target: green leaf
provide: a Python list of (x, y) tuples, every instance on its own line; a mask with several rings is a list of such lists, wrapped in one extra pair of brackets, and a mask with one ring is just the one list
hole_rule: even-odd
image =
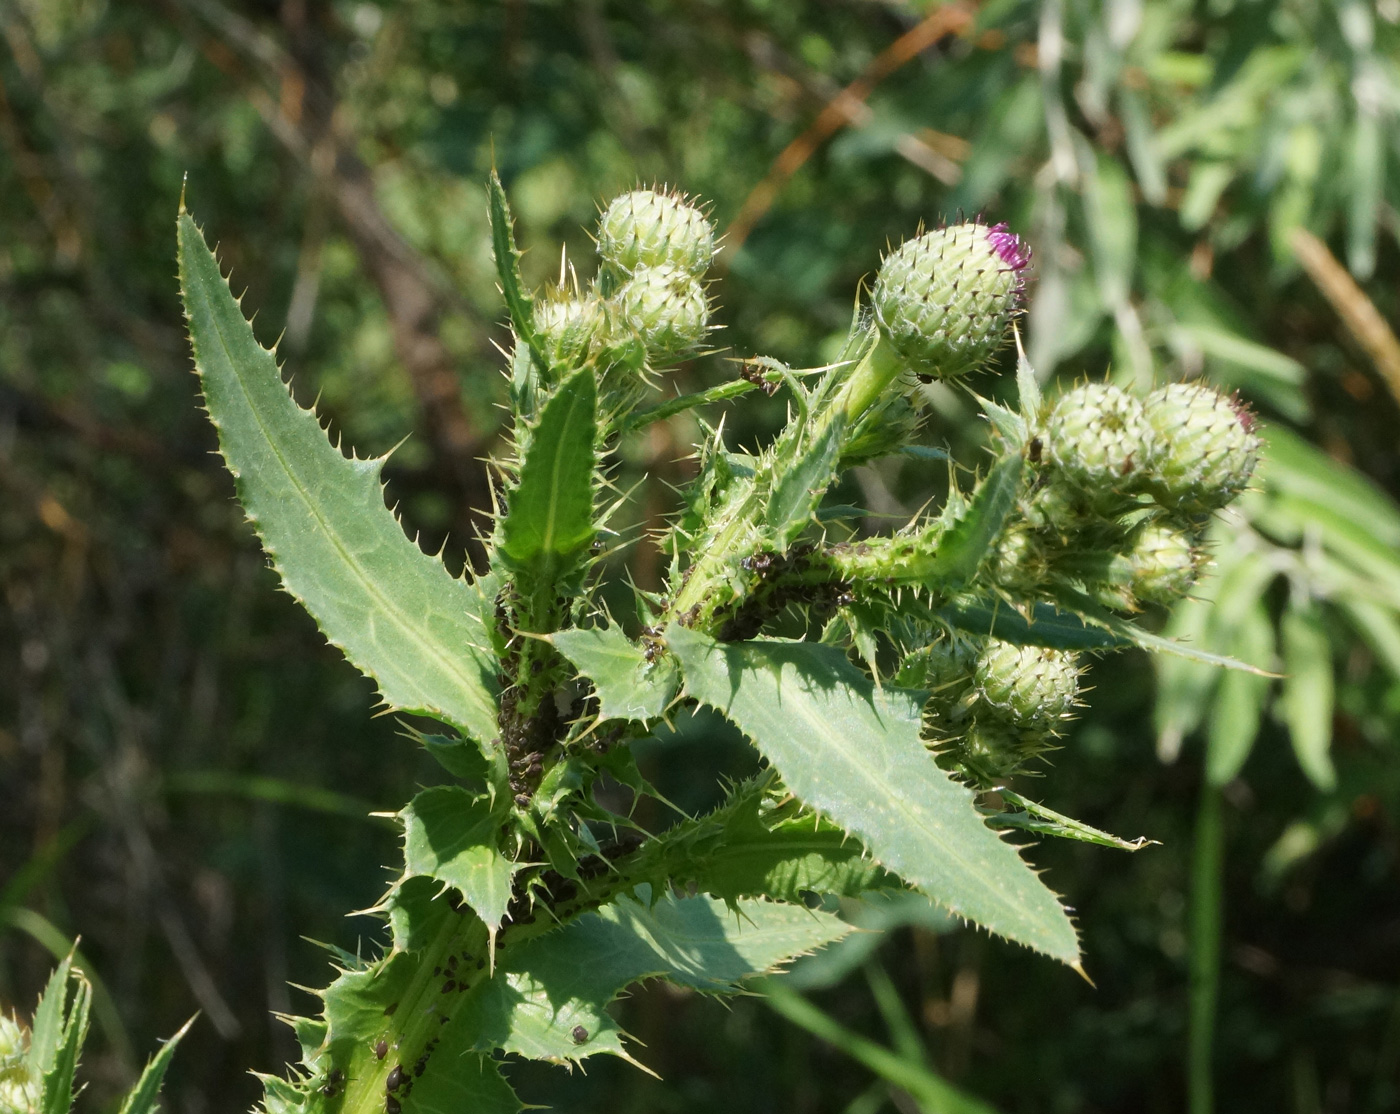
[(592, 370), (584, 367), (562, 383), (544, 405), (537, 424), (530, 432), (517, 487), (509, 498), (509, 506), (500, 526), (499, 551), (509, 567), (548, 582), (568, 574), (589, 549), (596, 534), (593, 509), (597, 390)]
[(434, 1060), (434, 1069), (421, 1079), (416, 1080), (412, 1091), (402, 1104), (406, 1114), (515, 1114), (524, 1107), (489, 1056), (471, 1053), (455, 1054)]
[(1280, 627), (1284, 677), (1281, 688), (1280, 707), (1289, 730), (1293, 750), (1303, 771), (1319, 790), (1329, 792), (1336, 787), (1336, 772), (1329, 753), (1332, 737), (1334, 687), (1330, 640), (1316, 608), (1310, 605), (1294, 605), (1285, 610)]
[(1016, 644), (1070, 650), (1108, 650), (1129, 647), (1133, 643), (1098, 627), (1088, 625), (1072, 612), (1063, 611), (1047, 603), (1035, 603), (1029, 621), (1020, 611), (1005, 602), (964, 599), (934, 612), (935, 616), (955, 629), (981, 636), (992, 637)]
[(405, 874), (428, 876), (458, 890), (463, 898), (493, 933), (499, 928), (511, 897), (511, 880), (518, 866), (497, 849), (497, 840), (504, 813), (484, 795), (476, 795), (459, 786), (439, 786), (420, 791), (399, 815), (405, 827)]
[(454, 579), (438, 559), (425, 554), (406, 535), (384, 503), (381, 475), (384, 459), (348, 459), (328, 440), (313, 411), (300, 409), (282, 380), (273, 355), (258, 344), (192, 218), (183, 212), (178, 221), (180, 276), (197, 369), (226, 464), (235, 477), (240, 498), (286, 588), (315, 617), (323, 632), (356, 666), (376, 680), (386, 705), (439, 718), (480, 739), (491, 739), (496, 732), (495, 667), (479, 617), (482, 604), (472, 583)]
[(321, 995), (323, 1002), (323, 1015), (330, 1041), (342, 1046), (356, 1042), (376, 1040), (386, 1026), (385, 1019), (395, 1012), (419, 970), (416, 958), (404, 952), (397, 952), (361, 970), (349, 971), (339, 976)]
[(788, 960), (843, 937), (851, 928), (831, 915), (762, 900), (739, 900), (732, 909), (712, 897), (678, 898), (668, 891), (653, 902), (649, 886), (638, 886), (637, 897), (625, 896), (511, 952), (495, 978), (485, 985), (444, 1030), (442, 1039), (450, 1048), (455, 1040), (481, 1051), (495, 1047), (534, 1059), (568, 1061), (603, 1052), (625, 1056), (619, 1028), (604, 1009), (627, 985), (654, 976), (708, 993), (731, 992), (741, 980), (772, 971)]
[[(72, 970), (71, 975), (76, 985), (71, 1003), (64, 1012), (62, 1032), (50, 1063), (41, 1076), (41, 1096), (37, 1114), (69, 1114), (74, 1099), (74, 1079), (80, 1053), (88, 1032), (91, 1000), (91, 985), (80, 971)], [(59, 1001), (66, 997), (66, 986)]]
[(67, 986), (72, 968), (73, 954), (71, 950), (52, 973), (38, 1002), (32, 1022), (28, 1060), (28, 1064), (36, 1076), (42, 1076), (52, 1068), (64, 1035), (68, 995)]
[(677, 693), (679, 680), (674, 661), (662, 655), (650, 662), (643, 648), (631, 642), (618, 626), (606, 628), (574, 629), (552, 634), (548, 640), (593, 684), (602, 719), (648, 720), (660, 717)]
[[(1221, 679), (1210, 714), (1207, 736), (1206, 774), (1211, 785), (1220, 786), (1232, 780), (1243, 766), (1255, 742), (1271, 682), (1267, 675), (1232, 671)], [(1235, 633), (1232, 649), (1243, 659), (1265, 666), (1271, 664), (1274, 653), (1274, 631), (1263, 601), (1256, 601), (1245, 614)]]
[(498, 175), (493, 167), (488, 184), (488, 195), (493, 254), (501, 289), (517, 339), (525, 345), (535, 366), (541, 374), (548, 375), (550, 368), (534, 328), (532, 298), (525, 288), (520, 271), (520, 254), (514, 240), (513, 223), (508, 200)]
[(730, 717), (752, 739), (798, 799), (860, 838), (876, 860), (959, 915), (1072, 965), (1078, 963), (1078, 942), (1072, 924), (1057, 900), (1010, 844), (988, 829), (975, 809), (971, 791), (954, 782), (931, 758), (920, 737), (922, 701), (916, 694), (889, 688), (879, 692), (835, 647), (770, 641), (722, 644), (673, 624), (664, 636), (681, 663), (688, 693)]
[(419, 951), (433, 941), (449, 919), (457, 916), (446, 899), (441, 882), (427, 875), (415, 875), (400, 879), (381, 902), (378, 908), (388, 916), (392, 934), (394, 951)]
[(154, 1114), (164, 1077), (180, 1041), (189, 1030), (195, 1019), (191, 1017), (162, 1047), (148, 1062), (137, 1083), (123, 1103), (119, 1114)]
[(996, 813), (989, 816), (989, 822), (998, 827), (1013, 828), (1056, 837), (1091, 843), (1120, 850), (1136, 851), (1156, 842), (1145, 837), (1129, 840), (1109, 834), (1023, 797), (1004, 788), (998, 791), (1004, 800), (1016, 810)]
[(794, 460), (774, 461), (782, 470), (767, 505), (766, 520), (774, 546), (783, 551), (810, 521), (818, 503), (834, 478), (846, 425), (843, 413), (836, 412), (798, 454)]
[(971, 581), (994, 545), (1015, 505), (1024, 465), (1019, 454), (1000, 460), (978, 486), (966, 510), (941, 537), (928, 579), (952, 585), (960, 585)]

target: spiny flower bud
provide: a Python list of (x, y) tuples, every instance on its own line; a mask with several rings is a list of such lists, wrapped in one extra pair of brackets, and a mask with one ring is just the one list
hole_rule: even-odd
[(1149, 395), (1145, 403), (1146, 418), (1164, 447), (1151, 485), (1153, 494), (1163, 505), (1191, 513), (1211, 512), (1225, 506), (1245, 489), (1258, 462), (1261, 442), (1253, 430), (1254, 418), (1242, 404), (1204, 385), (1183, 383), (1166, 386)]
[(562, 363), (574, 364), (586, 356), (595, 338), (605, 326), (605, 317), (601, 301), (595, 295), (569, 296), (561, 292), (555, 296), (547, 296), (536, 301), (534, 307), (534, 326), (549, 355)]
[(998, 717), (1020, 727), (1051, 729), (1070, 714), (1078, 696), (1080, 671), (1074, 654), (1040, 647), (1024, 647), (990, 638), (976, 665), (975, 683), (983, 705)]
[(1196, 580), (1201, 566), (1202, 554), (1193, 544), (1190, 535), (1161, 523), (1148, 523), (1137, 535), (1128, 557), (1131, 572), (1130, 586), (1133, 597), (1140, 602), (1169, 605), (1186, 596)]
[(964, 683), (972, 679), (977, 659), (977, 647), (966, 639), (954, 637), (940, 640), (910, 654), (904, 659), (894, 681), (900, 686), (927, 690), (943, 702), (957, 699), (963, 690)]
[(884, 260), (875, 284), (872, 301), (879, 329), (902, 358), (918, 373), (946, 379), (966, 374), (987, 361), (1006, 338), (1008, 325), (1022, 305), (1029, 252), (1003, 223), (990, 227), (971, 221), (926, 233), (906, 242)]
[(707, 329), (709, 309), (707, 298), (699, 281), (681, 269), (668, 265), (642, 268), (618, 289), (612, 300), (621, 324), (643, 342), (649, 355), (664, 359), (680, 357), (694, 351), (704, 339)]
[(699, 210), (677, 194), (652, 190), (638, 190), (616, 197), (603, 213), (599, 223), (598, 250), (604, 262), (625, 275), (635, 274), (639, 269), (668, 265), (697, 279), (708, 269), (716, 250), (713, 226)]
[(1143, 475), (1152, 473), (1156, 455), (1156, 440), (1140, 401), (1113, 384), (1084, 384), (1059, 397), (1047, 425), (1048, 457), (1069, 481), (1095, 496), (1131, 491), (1141, 486)]

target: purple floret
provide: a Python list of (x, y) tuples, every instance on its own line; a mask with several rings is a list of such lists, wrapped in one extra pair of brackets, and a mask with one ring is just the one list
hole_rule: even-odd
[(1003, 222), (990, 227), (988, 231), (988, 238), (1000, 259), (1021, 277), (1021, 273), (1028, 267), (1030, 260), (1030, 252), (1017, 235), (1009, 231), (1007, 224)]

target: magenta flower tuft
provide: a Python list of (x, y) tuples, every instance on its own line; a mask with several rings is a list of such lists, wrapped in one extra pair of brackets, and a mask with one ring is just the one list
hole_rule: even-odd
[(1010, 232), (1007, 224), (1003, 222), (988, 228), (987, 237), (999, 258), (1016, 273), (1020, 282), (1025, 283), (1021, 272), (1028, 268), (1030, 261), (1030, 248), (1015, 234)]

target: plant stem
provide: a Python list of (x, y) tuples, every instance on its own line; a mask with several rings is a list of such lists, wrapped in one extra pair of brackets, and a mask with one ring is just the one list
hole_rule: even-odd
[(1198, 808), (1193, 858), (1190, 914), (1189, 993), (1189, 1024), (1187, 1076), (1189, 1114), (1213, 1114), (1213, 1046), (1219, 990), (1222, 924), (1224, 843), (1222, 825), (1222, 799), (1219, 787), (1205, 779)]

